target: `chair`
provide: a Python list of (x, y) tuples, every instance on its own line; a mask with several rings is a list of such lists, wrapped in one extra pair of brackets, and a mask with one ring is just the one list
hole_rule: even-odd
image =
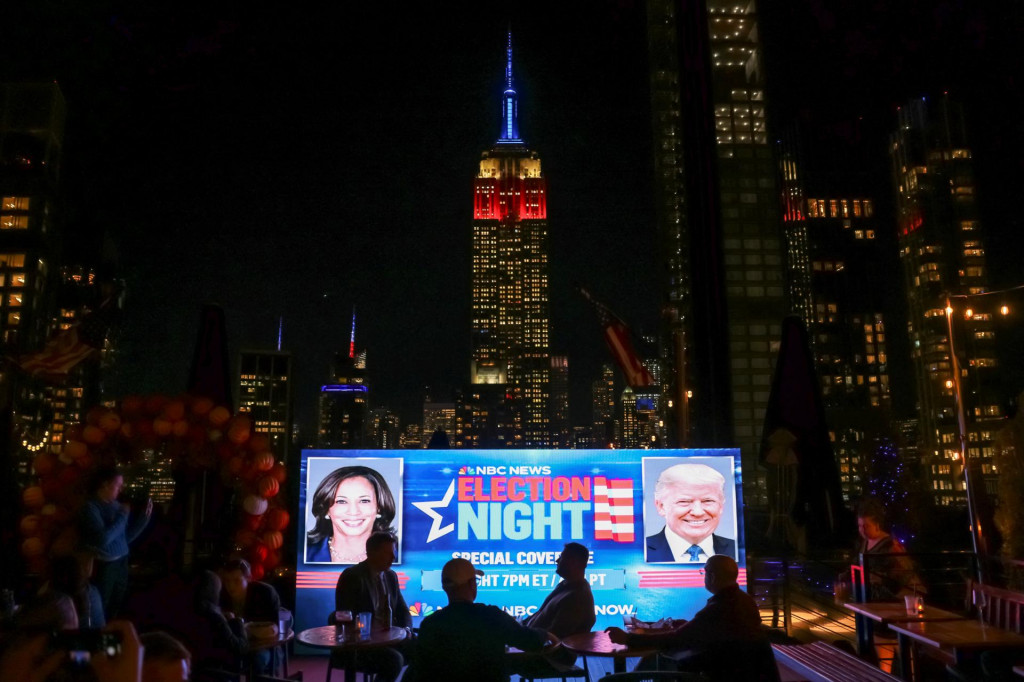
[(707, 682), (708, 678), (699, 673), (672, 671), (653, 671), (635, 672), (610, 673), (600, 678), (600, 682)]

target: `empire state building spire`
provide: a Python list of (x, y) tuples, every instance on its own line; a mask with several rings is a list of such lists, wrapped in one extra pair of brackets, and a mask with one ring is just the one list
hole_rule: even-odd
[(507, 41), (506, 83), (506, 87), (503, 93), (502, 116), (502, 129), (498, 143), (520, 143), (523, 141), (519, 138), (518, 123), (518, 101), (517, 94), (514, 88), (513, 79), (512, 52), (512, 42), (511, 31), (509, 31)]

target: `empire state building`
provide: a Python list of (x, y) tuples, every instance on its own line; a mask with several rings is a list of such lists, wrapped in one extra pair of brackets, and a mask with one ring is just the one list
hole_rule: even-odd
[(505, 384), (506, 394), (522, 407), (522, 447), (540, 447), (550, 445), (549, 411), (551, 363), (549, 351), (548, 244), (546, 213), (546, 181), (542, 175), (540, 157), (521, 140), (518, 127), (518, 99), (513, 80), (511, 34), (508, 35), (505, 87), (502, 97), (502, 123), (499, 137), (491, 148), (483, 152), (474, 184), (474, 212), (472, 242), (472, 344), (471, 383), (476, 384)]

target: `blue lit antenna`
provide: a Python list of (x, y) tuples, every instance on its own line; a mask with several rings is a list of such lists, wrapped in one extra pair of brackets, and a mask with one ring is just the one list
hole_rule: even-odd
[(279, 316), (279, 326), (277, 342), (277, 351), (281, 351), (282, 347), (283, 325), (283, 316)]
[(354, 305), (353, 307), (350, 338), (349, 355), (350, 359), (355, 357), (355, 338), (356, 316), (356, 309)]
[(506, 87), (503, 94), (502, 114), (503, 122), (499, 143), (521, 143), (519, 136), (517, 116), (518, 112), (517, 94), (513, 85), (512, 46), (511, 30), (509, 30), (507, 40)]

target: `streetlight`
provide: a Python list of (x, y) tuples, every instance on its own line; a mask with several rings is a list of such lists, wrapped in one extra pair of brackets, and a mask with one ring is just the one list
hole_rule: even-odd
[[(987, 542), (977, 514), (971, 477), (971, 468), (968, 460), (967, 433), (961, 371), (955, 347), (953, 328), (953, 308), (950, 300), (954, 298), (966, 301), (987, 296), (1004, 294), (1024, 289), (1024, 284), (1006, 289), (972, 294), (953, 295), (947, 292), (945, 296), (945, 315), (947, 323), (952, 379), (945, 382), (946, 388), (953, 388), (957, 411), (957, 420), (960, 449), (960, 461), (963, 467), (965, 486), (974, 553), (978, 558), (977, 571), (979, 581), (984, 582), (979, 548), (987, 552)], [(1002, 304), (999, 309), (1000, 315), (1007, 316), (1010, 311), (1009, 306)], [(965, 319), (973, 318), (975, 311), (969, 307), (965, 309)]]
[(953, 387), (957, 412), (958, 431), (960, 450), (960, 460), (963, 467), (968, 510), (971, 529), (973, 551), (978, 560), (978, 577), (983, 583), (979, 547), (987, 549), (982, 527), (977, 517), (973, 494), (970, 466), (967, 458), (968, 452), (966, 422), (960, 369), (955, 348), (952, 320), (953, 308), (951, 304), (951, 297), (947, 293), (945, 309), (950, 353), (951, 367), (953, 377), (952, 382), (946, 381), (947, 388)]

